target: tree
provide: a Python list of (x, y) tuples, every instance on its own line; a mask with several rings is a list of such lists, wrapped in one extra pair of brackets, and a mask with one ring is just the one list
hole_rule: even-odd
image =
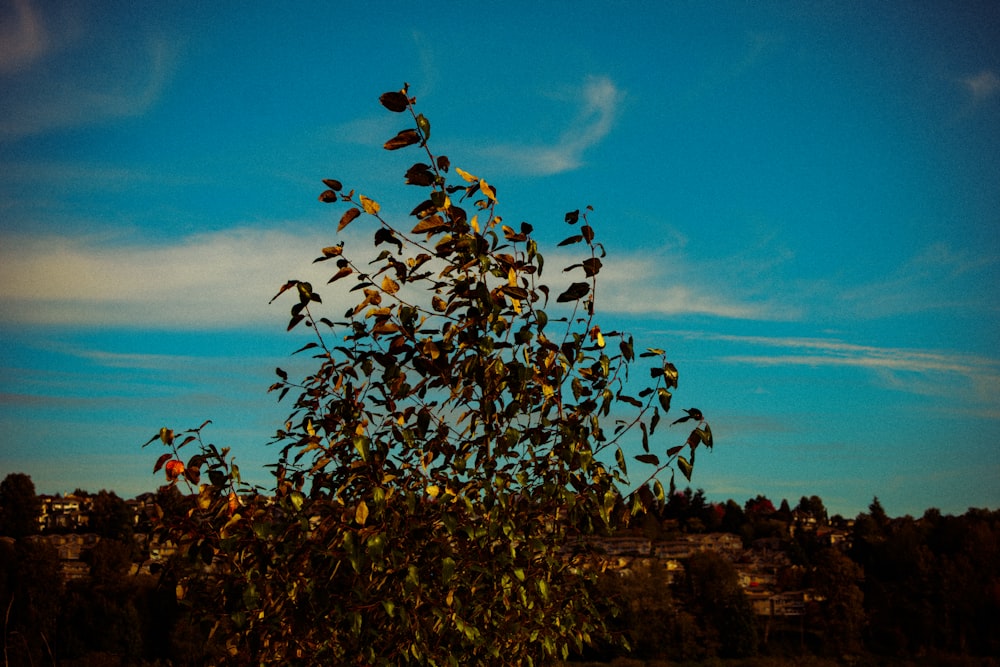
[(17, 538), (35, 534), (39, 532), (39, 524), (38, 520), (41, 514), (41, 505), (35, 491), (35, 487), (31, 477), (23, 473), (9, 473), (0, 484), (0, 535), (4, 535)]
[(822, 599), (821, 606), (822, 613), (815, 622), (822, 630), (827, 650), (836, 656), (855, 654), (862, 648), (862, 633), (866, 623), (864, 603), (864, 595), (859, 586), (864, 576), (863, 569), (836, 548), (826, 548), (817, 554), (811, 582)]
[[(605, 253), (585, 210), (565, 214), (574, 232), (559, 245), (583, 248), (581, 261), (565, 268), (572, 281), (555, 291), (541, 282), (545, 262), (528, 222), (510, 228), (497, 213), (497, 188), (429, 150), (430, 124), (405, 88), (380, 96), (388, 111), (408, 115), (413, 124), (384, 143), (388, 151), (414, 146), (424, 157), (406, 170), (405, 183), (423, 190), (406, 226), (393, 222), (374, 199), (327, 178), (321, 202), (346, 205), (338, 231), (359, 220), (373, 226), (374, 260), (352, 257), (343, 243), (326, 247), (315, 261), (335, 264), (330, 281), (359, 300), (335, 321), (318, 314), (324, 300), (309, 282), (289, 280), (274, 297), (295, 296), (287, 329), (308, 327), (311, 339), (295, 353), (310, 353), (319, 368), (299, 381), (279, 367), (272, 392), (295, 397), (290, 416), (273, 441), (281, 451), (272, 467), (274, 489), (247, 489), (228, 451), (203, 440), (203, 427), (179, 434), (164, 427), (156, 437), (167, 449), (153, 468), (197, 491), (194, 510), (162, 523), (163, 532), (212, 569), (179, 584), (184, 596), (226, 638), (232, 662), (316, 664), (538, 664), (579, 651), (607, 633), (604, 619), (585, 589), (590, 576), (566, 547), (578, 533), (599, 532), (663, 501), (669, 493), (657, 477), (676, 466), (690, 480), (697, 447), (714, 445), (702, 411), (692, 408), (672, 423), (695, 423), (685, 442), (656, 455), (649, 444), (669, 408), (679, 373), (660, 348), (636, 353), (632, 336), (602, 328), (596, 318), (596, 286)], [(623, 444), (632, 436), (644, 449), (635, 459), (652, 471), (638, 486), (630, 486)], [(645, 388), (630, 370), (638, 358), (652, 360)], [(180, 449), (194, 442), (199, 452), (182, 462)]]
[(132, 511), (127, 502), (112, 492), (102, 490), (93, 497), (89, 523), (91, 530), (101, 537), (126, 542), (132, 541), (134, 520)]

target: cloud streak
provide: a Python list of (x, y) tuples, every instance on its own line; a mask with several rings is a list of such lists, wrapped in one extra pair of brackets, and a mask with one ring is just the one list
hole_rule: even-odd
[[(283, 299), (270, 306), (267, 301), (290, 277), (311, 281), (323, 296), (326, 311), (338, 313), (354, 305), (356, 295), (337, 285), (325, 287), (333, 269), (329, 263), (309, 264), (330, 241), (318, 234), (306, 235), (294, 230), (320, 227), (306, 222), (284, 222), (265, 230), (247, 227), (187, 237), (176, 242), (157, 245), (113, 243), (104, 237), (38, 237), (10, 234), (0, 238), (0, 313), (7, 324), (115, 327), (188, 330), (223, 329), (279, 323), (286, 310)], [(769, 320), (787, 315), (780, 304), (741, 295), (735, 282), (705, 280), (696, 272), (685, 272), (683, 258), (678, 253), (668, 258), (646, 251), (615, 255), (598, 276), (598, 309), (603, 313), (655, 316), (695, 314), (726, 318)], [(555, 295), (583, 274), (579, 271), (567, 273), (560, 270), (580, 260), (566, 251), (547, 254), (545, 279)], [(366, 233), (348, 228), (339, 237), (363, 263), (376, 253)]]
[(137, 66), (144, 66), (143, 80), (138, 86), (122, 87), (118, 81), (103, 84), (85, 79), (64, 80), (56, 75), (42, 85), (33, 79), (25, 85), (21, 82), (9, 82), (11, 94), (0, 98), (0, 140), (10, 141), (54, 130), (83, 126), (114, 119), (142, 115), (156, 104), (171, 77), (173, 54), (166, 41), (152, 39), (147, 42), (146, 58), (138, 60)]
[(532, 175), (551, 175), (574, 170), (583, 165), (585, 152), (602, 141), (610, 133), (625, 94), (608, 77), (589, 77), (580, 88), (572, 94), (573, 102), (580, 110), (556, 142), (549, 144), (503, 144), (492, 147), (485, 152), (486, 157), (496, 160), (509, 170)]

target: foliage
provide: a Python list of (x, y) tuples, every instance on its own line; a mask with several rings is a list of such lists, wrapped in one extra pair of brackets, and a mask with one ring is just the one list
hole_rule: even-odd
[[(227, 450), (203, 441), (201, 428), (178, 435), (165, 427), (156, 437), (168, 450), (156, 463), (171, 483), (184, 482), (198, 493), (194, 510), (161, 522), (162, 535), (180, 543), (193, 561), (212, 567), (179, 582), (181, 597), (225, 639), (232, 663), (301, 664), (542, 664), (578, 651), (606, 633), (605, 621), (584, 589), (588, 576), (565, 548), (575, 534), (596, 532), (668, 497), (657, 475), (676, 466), (689, 480), (699, 445), (713, 446), (711, 429), (697, 408), (674, 421), (695, 423), (685, 443), (657, 456), (649, 445), (677, 387), (678, 371), (659, 348), (636, 353), (632, 336), (603, 329), (596, 319), (597, 278), (606, 255), (585, 210), (565, 214), (574, 232), (558, 245), (583, 248), (581, 260), (566, 268), (571, 284), (556, 292), (541, 281), (545, 262), (528, 222), (513, 228), (500, 220), (496, 187), (430, 152), (431, 125), (404, 88), (379, 98), (388, 111), (407, 115), (413, 124), (385, 142), (386, 151), (414, 147), (426, 158), (406, 169), (405, 183), (423, 190), (407, 224), (393, 223), (376, 200), (328, 178), (321, 202), (346, 204), (337, 231), (353, 224), (372, 224), (377, 257), (369, 263), (352, 257), (342, 243), (326, 247), (315, 261), (332, 263), (330, 283), (357, 297), (357, 304), (333, 320), (316, 312), (324, 302), (311, 283), (291, 279), (276, 294), (294, 296), (288, 328), (309, 327), (312, 339), (295, 353), (310, 353), (319, 368), (299, 381), (279, 367), (272, 392), (295, 397), (288, 420), (273, 442), (279, 447), (273, 489), (247, 489)], [(652, 471), (633, 493), (621, 497), (629, 483), (622, 445), (632, 432), (645, 450), (636, 459)], [(631, 369), (639, 357), (654, 360), (646, 387), (636, 392)], [(191, 443), (199, 452), (182, 461), (180, 450)]]
[(38, 519), (41, 513), (41, 506), (35, 490), (35, 486), (29, 475), (22, 473), (10, 473), (0, 483), (0, 534), (16, 538), (36, 534), (39, 529)]

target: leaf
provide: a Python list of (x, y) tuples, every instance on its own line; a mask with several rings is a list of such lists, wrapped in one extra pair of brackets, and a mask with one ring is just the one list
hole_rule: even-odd
[(388, 294), (394, 294), (399, 291), (400, 287), (398, 283), (393, 280), (389, 275), (385, 275), (381, 285), (381, 289)]
[(417, 123), (419, 129), (423, 135), (423, 139), (425, 142), (430, 139), (431, 133), (430, 122), (423, 114), (419, 114), (416, 119)]
[(710, 427), (707, 422), (706, 422), (701, 435), (703, 443), (710, 449), (713, 449), (714, 443), (712, 433)]
[(479, 183), (480, 189), (487, 198), (495, 203), (496, 201), (495, 193), (495, 189), (488, 185), (485, 180), (481, 179), (480, 178)]
[(341, 182), (337, 180), (333, 179), (323, 179), (322, 182), (330, 189), (338, 193), (343, 187)]
[(663, 368), (663, 373), (664, 381), (668, 387), (672, 387), (677, 388), (679, 375), (677, 369), (674, 364), (667, 362)]
[(569, 224), (576, 224), (578, 221), (580, 213), (578, 209), (565, 214), (565, 222)]
[(409, 101), (406, 95), (401, 92), (396, 91), (383, 93), (379, 98), (380, 103), (387, 109), (397, 113), (405, 111), (408, 107)]
[(168, 452), (160, 456), (157, 460), (153, 470), (154, 474), (158, 472), (168, 460), (172, 457), (172, 453)]
[(364, 500), (360, 500), (356, 508), (355, 517), (356, 522), (360, 525), (365, 525), (369, 516), (369, 510)]
[(363, 195), (359, 195), (360, 200), (365, 212), (371, 215), (377, 215), (380, 209), (379, 204), (373, 200)]
[(467, 182), (472, 183), (478, 183), (479, 179), (475, 176), (467, 172), (460, 168), (456, 167), (455, 171), (461, 178)]
[(683, 445), (679, 445), (668, 448), (667, 453), (667, 457), (672, 457), (679, 453), (684, 447)]
[(678, 466), (688, 481), (692, 480), (691, 479), (691, 474), (693, 469), (693, 465), (687, 461), (687, 459), (682, 456), (677, 458)]
[(341, 231), (354, 220), (361, 215), (361, 211), (357, 208), (352, 207), (344, 213), (339, 223), (337, 230), (339, 232)]
[(440, 216), (436, 215), (432, 215), (419, 221), (415, 227), (411, 231), (411, 233), (426, 233), (430, 234), (448, 230), (450, 227), (449, 223)]
[(583, 237), (587, 242), (588, 244), (593, 242), (594, 236), (594, 232), (593, 228), (589, 225), (583, 225), (581, 228), (581, 232)]
[(319, 195), (319, 201), (326, 203), (335, 203), (338, 199), (337, 193), (331, 189), (327, 189)]
[(642, 454), (635, 457), (640, 462), (656, 466), (659, 466), (660, 462), (658, 457), (653, 454)]
[(415, 144), (420, 143), (421, 139), (419, 133), (413, 129), (407, 129), (401, 131), (391, 139), (385, 142), (384, 147), (385, 150), (397, 150)]
[(661, 407), (665, 413), (669, 412), (671, 403), (672, 396), (671, 392), (666, 389), (662, 387), (658, 389), (658, 396)]
[(583, 241), (583, 235), (573, 235), (565, 239), (557, 244), (559, 246), (565, 246), (574, 244)]
[(582, 265), (587, 277), (593, 277), (599, 272), (602, 266), (601, 260), (595, 257), (583, 261)]
[(579, 282), (570, 284), (569, 288), (557, 297), (557, 302), (568, 302), (580, 299), (587, 295), (590, 288), (589, 284), (584, 282)]

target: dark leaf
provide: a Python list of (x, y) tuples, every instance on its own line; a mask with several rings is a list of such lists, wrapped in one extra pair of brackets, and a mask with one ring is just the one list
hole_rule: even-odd
[(660, 462), (658, 457), (653, 454), (642, 454), (635, 457), (640, 462), (656, 466), (659, 466)]
[(557, 297), (557, 302), (568, 302), (577, 300), (582, 298), (588, 294), (590, 287), (588, 283), (582, 282), (578, 282), (570, 284), (569, 288)]
[(168, 452), (160, 456), (157, 460), (153, 470), (154, 474), (158, 472), (168, 460), (172, 457), (172, 453)]
[(579, 210), (569, 212), (565, 214), (565, 222), (569, 224), (577, 224), (579, 217)]
[(330, 189), (338, 193), (343, 187), (341, 182), (337, 180), (333, 179), (323, 179), (322, 182)]
[(672, 457), (679, 453), (683, 449), (684, 445), (680, 445), (668, 448), (667, 453), (667, 457)]
[(409, 101), (406, 95), (400, 92), (386, 92), (380, 96), (379, 100), (382, 105), (390, 111), (399, 113), (405, 111), (409, 105)]
[(601, 260), (595, 257), (584, 260), (582, 264), (587, 277), (593, 277), (599, 272), (602, 266)]
[(666, 389), (662, 387), (658, 389), (658, 397), (660, 405), (665, 413), (669, 412), (671, 403), (672, 396), (671, 392)]
[(583, 240), (583, 235), (575, 235), (566, 238), (557, 245), (560, 246), (565, 246), (577, 243)]
[(433, 184), (435, 179), (434, 175), (430, 170), (430, 165), (422, 163), (416, 163), (405, 174), (406, 184), (422, 186), (429, 186)]
[(338, 199), (337, 193), (331, 189), (328, 189), (321, 193), (319, 197), (319, 201), (326, 203), (335, 203)]
[(445, 156), (439, 156), (437, 159), (437, 165), (439, 170), (446, 172), (448, 172), (450, 168), (450, 163), (449, 159)]
[(384, 143), (384, 149), (389, 150), (396, 150), (421, 142), (419, 133), (415, 130), (411, 129), (407, 129), (399, 132), (396, 136)]
[(594, 231), (592, 227), (588, 225), (583, 225), (581, 228), (581, 232), (584, 239), (589, 243), (593, 242), (594, 236)]

